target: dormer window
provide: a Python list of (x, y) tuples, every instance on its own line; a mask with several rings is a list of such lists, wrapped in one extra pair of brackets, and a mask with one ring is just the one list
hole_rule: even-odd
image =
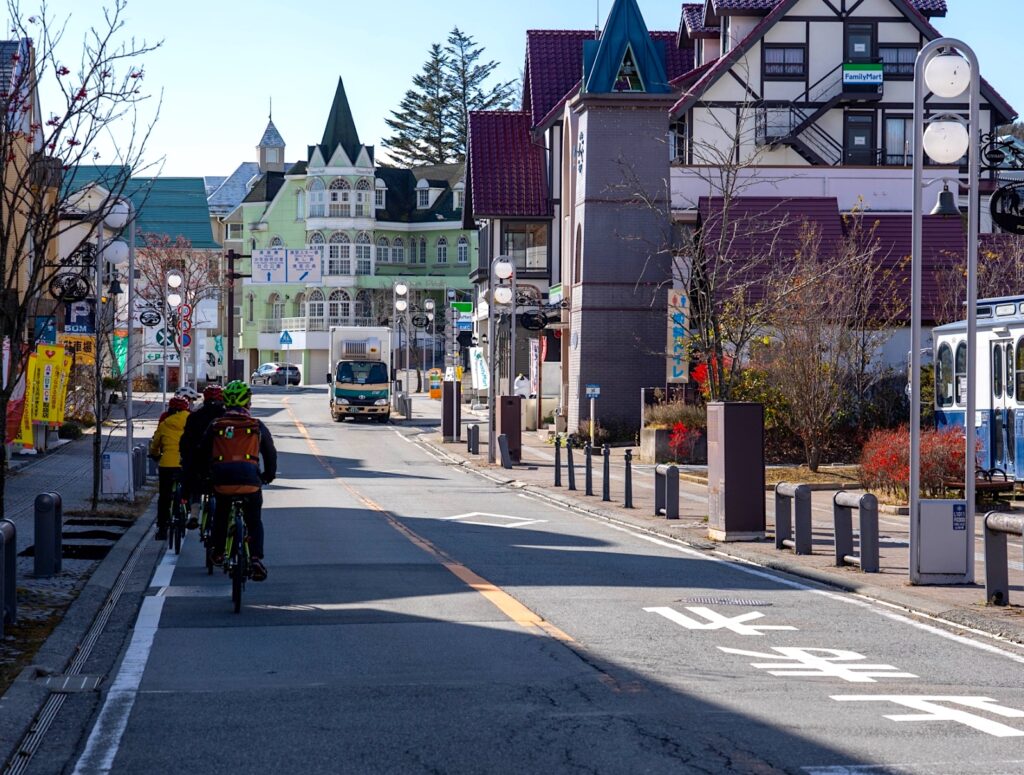
[(425, 188), (417, 189), (417, 209), (425, 209), (429, 207), (430, 203), (430, 194), (429, 189)]
[(382, 188), (377, 188), (375, 191), (375, 209), (384, 209), (386, 206), (386, 190)]
[(266, 151), (266, 161), (269, 163), (275, 163), (279, 162), (279, 149), (275, 148), (268, 148)]
[(453, 192), (453, 209), (458, 210), (462, 209), (463, 205), (463, 192), (458, 190)]
[(641, 92), (645, 91), (643, 83), (633, 55), (632, 48), (627, 46), (615, 83), (615, 91), (620, 92)]

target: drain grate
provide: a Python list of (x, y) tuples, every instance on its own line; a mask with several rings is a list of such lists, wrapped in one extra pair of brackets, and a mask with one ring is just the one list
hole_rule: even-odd
[(691, 597), (676, 601), (679, 602), (706, 605), (725, 605), (751, 607), (763, 607), (772, 606), (771, 602), (753, 599), (712, 597)]
[(44, 678), (38, 681), (54, 692), (67, 693), (75, 693), (96, 691), (103, 677), (95, 675), (57, 675)]

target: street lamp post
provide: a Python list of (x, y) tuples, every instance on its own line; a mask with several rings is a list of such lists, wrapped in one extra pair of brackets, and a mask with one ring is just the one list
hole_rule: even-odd
[[(980, 161), (978, 139), (980, 132), (980, 72), (976, 55), (966, 44), (954, 38), (939, 38), (925, 45), (915, 63), (914, 88), (913, 166), (911, 382), (909, 486), (910, 523), (910, 575), (912, 583), (960, 581), (967, 584), (974, 581), (974, 558), (973, 553), (975, 482), (975, 444), (977, 296)], [(937, 163), (947, 165), (955, 164), (968, 153), (968, 179), (964, 187), (968, 193), (967, 276), (967, 388), (965, 422), (965, 470), (966, 534), (968, 542), (966, 574), (932, 574), (928, 580), (921, 571), (920, 457), (921, 453), (921, 380), (923, 225), (923, 188), (940, 181), (923, 182), (924, 153)], [(938, 113), (925, 121), (923, 101), (927, 90), (939, 98), (952, 99), (969, 94), (969, 110), (966, 125), (962, 116), (952, 112)]]
[[(424, 299), (424, 309), (429, 324), (433, 324), (435, 316), (435, 301), (431, 298)], [(431, 333), (431, 369), (434, 369), (435, 332)], [(423, 350), (423, 368), (426, 368), (426, 337), (424, 337)]]
[[(183, 276), (176, 272), (164, 272), (164, 291), (165, 295), (164, 316), (164, 332), (162, 346), (163, 371), (162, 378), (163, 403), (166, 404), (167, 396), (167, 341), (169, 336), (174, 336), (174, 327), (171, 323), (172, 312), (182, 303), (182, 297), (178, 290), (184, 282)], [(180, 363), (179, 385), (184, 383), (184, 370), (185, 359), (181, 358)]]
[[(409, 322), (410, 300), (410, 288), (405, 282), (398, 282), (393, 285), (393, 299), (396, 322), (398, 324), (400, 316), (405, 324), (405, 379), (403, 383), (403, 388), (411, 407), (411, 396), (408, 387), (408, 371), (410, 359), (410, 329)], [(401, 336), (399, 336), (399, 346), (401, 343)]]
[[(515, 267), (511, 257), (499, 255), (494, 258), (491, 264), (488, 280), (488, 361), (490, 373), (488, 380), (488, 462), (493, 465), (496, 461), (496, 381), (500, 373), (496, 366), (496, 348), (495, 309), (498, 304), (513, 304), (513, 327), (514, 325), (514, 300)], [(511, 285), (504, 285), (505, 281), (510, 281)], [(514, 346), (514, 330), (511, 341)], [(510, 374), (510, 388), (513, 377)]]

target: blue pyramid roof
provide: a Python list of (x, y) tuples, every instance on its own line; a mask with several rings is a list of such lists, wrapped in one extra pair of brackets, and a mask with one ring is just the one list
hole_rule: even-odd
[[(650, 94), (665, 94), (671, 91), (665, 69), (665, 52), (662, 44), (652, 40), (643, 17), (635, 0), (615, 0), (599, 40), (584, 42), (584, 66), (583, 89), (585, 93), (603, 94), (624, 91), (640, 91)], [(627, 55), (631, 59), (643, 88), (637, 89), (624, 89), (619, 76)]]

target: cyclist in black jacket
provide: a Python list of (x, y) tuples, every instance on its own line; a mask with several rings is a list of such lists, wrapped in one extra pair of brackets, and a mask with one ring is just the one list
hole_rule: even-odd
[[(187, 419), (180, 442), (181, 472), (183, 487), (193, 502), (198, 501), (201, 495), (213, 493), (208, 482), (203, 480), (199, 473), (196, 459), (199, 451), (199, 446), (203, 436), (212, 422), (225, 412), (223, 388), (219, 385), (213, 384), (206, 387), (203, 392), (203, 402), (200, 408), (192, 412)], [(187, 527), (191, 530), (199, 526), (195, 516), (191, 515)]]

